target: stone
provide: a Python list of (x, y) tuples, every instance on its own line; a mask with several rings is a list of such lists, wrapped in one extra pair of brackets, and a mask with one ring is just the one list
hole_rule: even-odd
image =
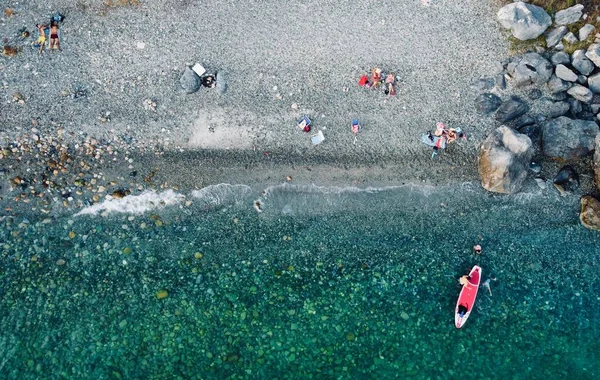
[(570, 58), (569, 54), (563, 51), (559, 52), (557, 52), (552, 55), (551, 60), (552, 64), (556, 66), (560, 64), (570, 64)]
[(558, 27), (550, 30), (546, 32), (545, 37), (546, 35), (546, 44), (548, 48), (554, 47), (556, 45), (561, 41), (564, 36), (568, 31), (567, 27), (565, 26), (560, 26)]
[(564, 41), (569, 44), (574, 44), (578, 42), (578, 40), (574, 33), (570, 32), (563, 37), (563, 41)]
[(505, 124), (510, 127), (517, 130), (523, 127), (528, 125), (535, 124), (536, 121), (534, 117), (528, 114), (524, 114), (517, 118), (512, 120)]
[(572, 85), (571, 83), (563, 80), (559, 78), (555, 75), (553, 75), (550, 79), (547, 84), (549, 90), (551, 94), (557, 94), (568, 90)]
[(479, 150), (478, 163), (478, 169), (482, 186), (487, 190), (493, 192), (509, 194), (518, 192), (522, 187), (523, 183), (526, 178), (533, 153), (532, 143), (528, 136), (521, 134), (510, 128), (505, 126), (501, 126), (495, 130), (482, 142)]
[(539, 54), (531, 52), (513, 57), (507, 65), (506, 72), (512, 80), (515, 87), (518, 87), (532, 85), (541, 85), (547, 82), (553, 74), (553, 67), (550, 62)]
[(542, 95), (542, 91), (536, 88), (533, 88), (528, 94), (528, 98), (531, 100), (536, 100), (541, 98), (543, 94)]
[(495, 111), (501, 106), (502, 100), (497, 96), (493, 94), (489, 93), (483, 93), (478, 96), (475, 100), (475, 107), (478, 112), (485, 114), (489, 114)]
[(593, 163), (594, 177), (597, 191), (598, 190), (600, 190), (600, 134), (596, 136), (595, 143), (595, 149), (593, 157)]
[(578, 75), (577, 83), (582, 85), (585, 86), (587, 85), (587, 77), (584, 75)]
[(587, 50), (585, 56), (589, 59), (594, 63), (596, 67), (600, 67), (600, 45), (599, 43), (595, 43), (591, 45), (590, 45)]
[(563, 116), (559, 117), (551, 120), (543, 125), (542, 138), (543, 151), (544, 155), (554, 158), (571, 159), (588, 155), (594, 150), (595, 139), (599, 132), (599, 126), (593, 121), (574, 119)]
[(564, 65), (560, 64), (556, 66), (555, 73), (556, 76), (561, 79), (570, 82), (576, 82), (577, 80), (577, 75), (571, 70)]
[(503, 123), (510, 121), (524, 114), (529, 111), (529, 107), (527, 103), (520, 98), (513, 95), (511, 98), (503, 102), (497, 110), (495, 115), (495, 119)]
[(542, 133), (542, 128), (538, 124), (534, 123), (534, 124), (525, 125), (517, 130), (522, 134), (526, 135), (530, 138), (533, 147), (537, 149), (541, 145)]
[(540, 163), (532, 161), (529, 166), (529, 168), (532, 172), (536, 174), (540, 174), (542, 169), (542, 165)]
[[(600, 110), (600, 104), (591, 104), (590, 106), (590, 110), (593, 114), (597, 114)], [(600, 148), (600, 146), (597, 146), (597, 149)]]
[(481, 78), (472, 84), (471, 86), (474, 90), (481, 91), (485, 91), (493, 88), (495, 83), (493, 78)]
[(573, 52), (571, 61), (573, 66), (577, 71), (583, 75), (587, 76), (587, 75), (591, 74), (595, 67), (591, 60), (587, 58), (583, 49)]
[(559, 170), (553, 181), (555, 188), (563, 195), (574, 192), (579, 186), (579, 176), (574, 169), (570, 165), (566, 165)]
[[(576, 99), (572, 98), (569, 98), (568, 101), (570, 113), (574, 116), (582, 112), (583, 108), (582, 107), (582, 103)], [(561, 115), (556, 115), (559, 116)]]
[[(567, 100), (569, 97), (566, 91), (564, 92), (560, 92), (553, 94), (552, 99), (556, 101), (560, 101)], [(571, 85), (571, 83), (567, 82), (569, 85)]]
[(578, 84), (574, 84), (567, 92), (568, 94), (574, 98), (584, 103), (588, 104), (592, 102), (593, 97), (593, 93), (586, 87), (582, 86)]
[(200, 78), (191, 68), (187, 67), (186, 68), (180, 79), (180, 84), (183, 90), (186, 94), (190, 94), (196, 92), (200, 89), (200, 85), (201, 83)]
[(584, 6), (582, 4), (578, 4), (571, 7), (559, 11), (555, 14), (555, 18), (554, 20), (555, 24), (560, 25), (568, 25), (577, 22), (581, 18), (583, 11)]
[(542, 110), (541, 112), (544, 116), (552, 118), (564, 115), (569, 111), (570, 107), (568, 102), (564, 101), (555, 102), (551, 99), (546, 98), (540, 101)]
[(506, 81), (504, 73), (499, 73), (501, 74), (497, 74), (495, 78), (495, 83), (497, 89), (502, 90), (506, 89)]
[(580, 214), (580, 220), (582, 225), (587, 228), (593, 230), (600, 231), (600, 202), (591, 196), (587, 195), (581, 198), (580, 203), (581, 207)]
[(595, 26), (591, 24), (585, 24), (584, 26), (579, 29), (579, 40), (582, 41), (586, 40), (595, 30)]
[(503, 6), (498, 12), (497, 16), (500, 23), (505, 29), (510, 29), (513, 36), (518, 39), (523, 41), (538, 38), (552, 23), (552, 19), (544, 9), (540, 7), (522, 2), (515, 2)]
[(600, 73), (598, 73), (588, 77), (588, 82), (587, 84), (589, 89), (594, 93), (599, 94), (600, 92)]

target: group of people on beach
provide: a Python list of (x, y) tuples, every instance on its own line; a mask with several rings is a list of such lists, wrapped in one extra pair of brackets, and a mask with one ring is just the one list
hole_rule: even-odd
[(371, 71), (370, 77), (366, 75), (361, 76), (358, 83), (360, 87), (364, 87), (370, 89), (377, 89), (382, 86), (385, 94), (391, 96), (395, 96), (397, 92), (396, 91), (396, 75), (392, 72), (386, 74), (379, 67), (374, 67)]
[(36, 27), (38, 29), (39, 35), (37, 40), (34, 44), (39, 45), (39, 54), (42, 54), (46, 44), (48, 37), (50, 42), (49, 50), (56, 50), (60, 51), (59, 28), (59, 22), (62, 22), (63, 16), (57, 13), (51, 20), (49, 24), (37, 24)]

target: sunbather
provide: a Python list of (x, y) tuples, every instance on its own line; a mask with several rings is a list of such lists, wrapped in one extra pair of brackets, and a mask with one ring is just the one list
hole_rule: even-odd
[(60, 51), (60, 45), (58, 33), (59, 33), (58, 29), (58, 23), (55, 19), (51, 24), (50, 31), (50, 50), (55, 49)]
[(377, 88), (381, 81), (382, 80), (381, 73), (382, 72), (380, 68), (379, 68), (376, 67), (372, 69), (372, 72), (370, 85), (369, 87), (373, 88)]
[(386, 85), (387, 89), (386, 87), (385, 93), (392, 96), (396, 95), (395, 82), (395, 74), (393, 73), (389, 73), (386, 77), (385, 81)]
[(46, 30), (47, 25), (37, 24), (36, 27), (37, 28), (39, 32), (39, 36), (37, 42), (36, 40), (36, 44), (39, 44), (39, 53), (40, 55), (43, 51), (45, 45), (46, 39), (45, 28)]

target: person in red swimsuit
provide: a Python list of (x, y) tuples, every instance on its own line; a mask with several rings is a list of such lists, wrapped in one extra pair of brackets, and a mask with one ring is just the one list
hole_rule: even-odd
[(50, 29), (50, 50), (55, 49), (59, 50), (60, 52), (60, 43), (58, 33), (58, 22), (56, 21), (52, 21)]

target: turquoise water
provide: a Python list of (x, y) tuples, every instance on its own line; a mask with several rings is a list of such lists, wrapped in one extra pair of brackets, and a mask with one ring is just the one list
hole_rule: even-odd
[[(194, 195), (182, 192), (185, 200), (140, 214), (111, 212), (100, 215), (65, 215), (51, 219), (44, 215), (1, 218), (0, 372), (3, 378), (157, 378), (403, 378), (444, 379), (468, 376), (482, 378), (598, 378), (600, 374), (600, 308), (599, 233), (584, 229), (578, 222), (578, 196), (560, 197), (551, 189), (510, 196), (493, 196), (468, 183), (457, 187), (433, 188), (406, 187), (368, 190), (282, 185), (267, 189), (266, 195), (244, 186), (216, 185)], [(457, 279), (476, 264), (483, 267), (483, 281), (491, 277), (491, 295), (482, 287), (473, 313), (461, 331), (454, 328), (453, 309), (460, 289)], [(475, 255), (470, 248), (477, 243), (483, 245), (483, 255)], [(251, 205), (260, 196), (263, 212), (258, 213)]]

